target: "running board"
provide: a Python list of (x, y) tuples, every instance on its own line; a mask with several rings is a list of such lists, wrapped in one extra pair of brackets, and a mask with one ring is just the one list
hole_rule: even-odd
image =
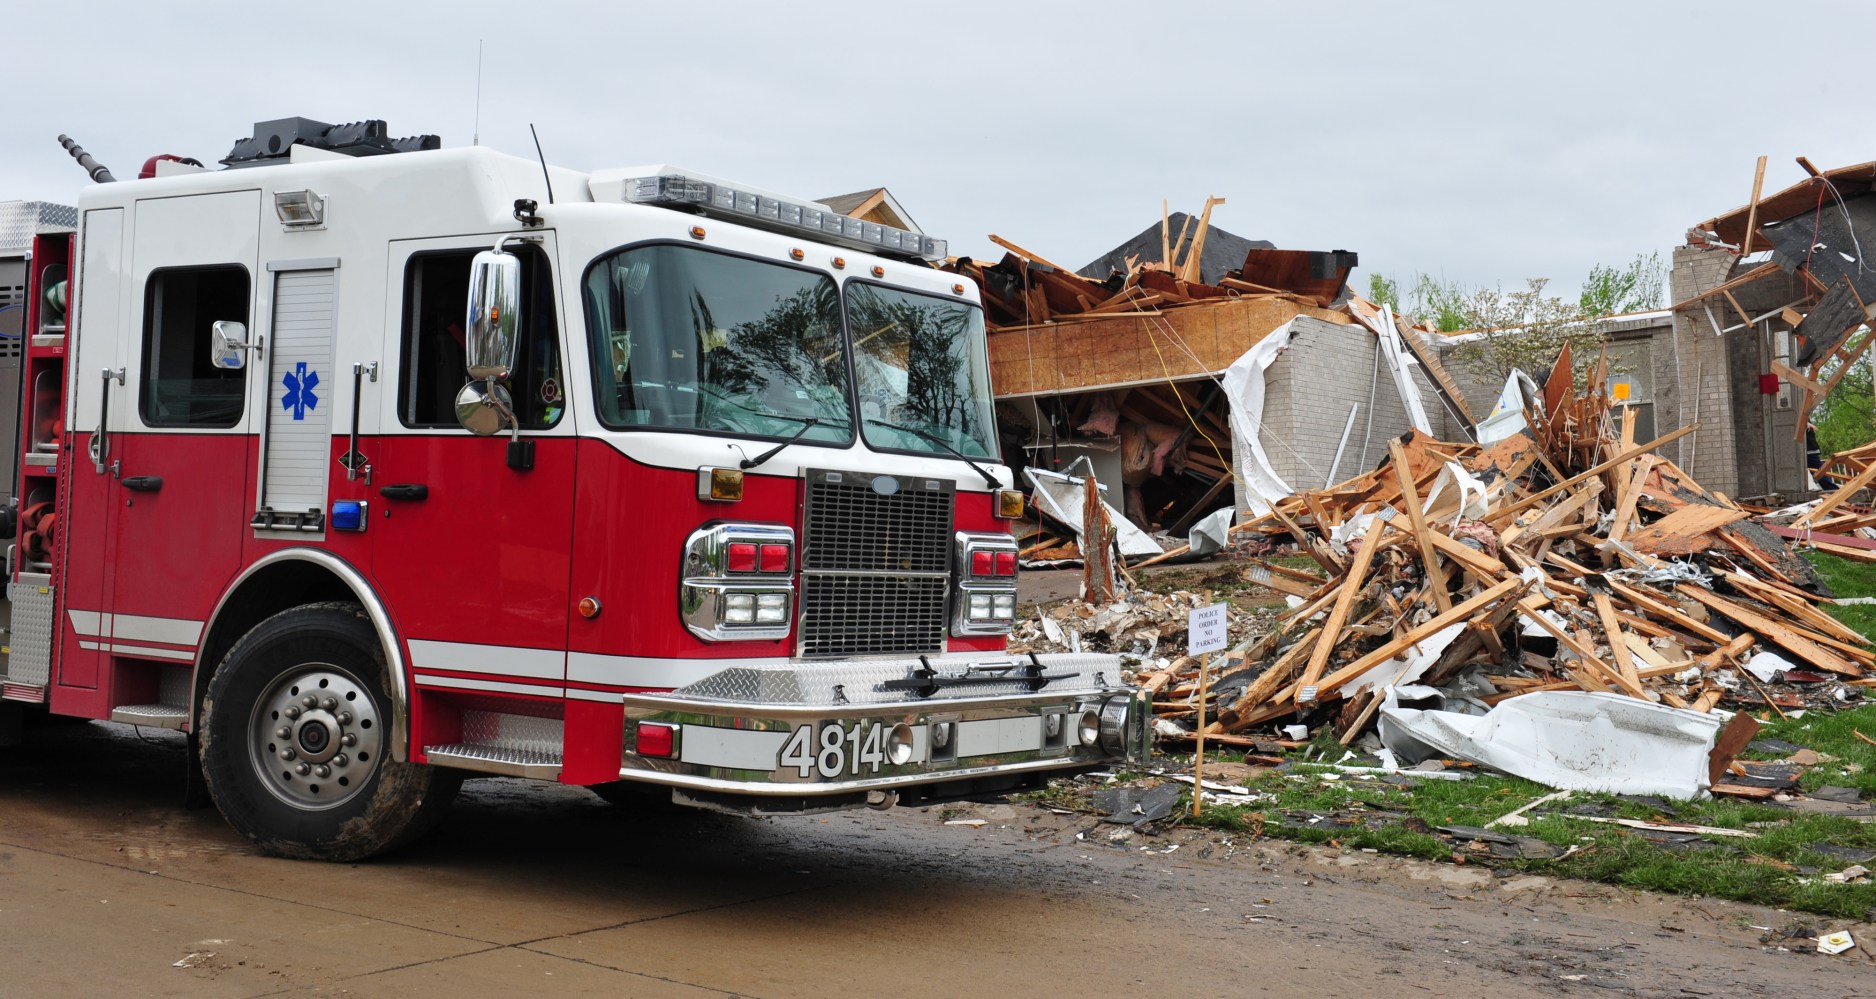
[(561, 770), (564, 724), (560, 719), (470, 709), (460, 712), (460, 742), (425, 747), (425, 753), (431, 764), (481, 772), (557, 781)]
[(560, 755), (505, 748), (497, 746), (459, 743), (425, 748), (426, 757), (431, 765), (510, 776), (546, 780), (557, 780), (563, 767)]
[(187, 708), (179, 704), (120, 705), (112, 710), (109, 721), (136, 726), (179, 730), (183, 729), (187, 718)]

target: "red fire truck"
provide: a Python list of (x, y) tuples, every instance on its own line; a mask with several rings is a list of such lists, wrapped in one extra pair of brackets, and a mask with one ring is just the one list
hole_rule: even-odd
[(1010, 655), (1017, 550), (1008, 526), (1023, 507), (997, 452), (979, 289), (935, 268), (945, 242), (671, 166), (575, 172), (477, 147), (443, 149), (435, 136), (391, 138), (380, 120), (339, 126), (295, 118), (261, 123), (214, 168), (164, 155), (124, 182), (65, 139), (93, 180), (75, 206), (0, 204), (0, 345), (18, 370), (16, 494), (4, 515), (11, 618), (0, 729), (30, 710), (186, 731), (193, 774), (233, 826), (263, 848), (287, 856), (352, 860), (403, 844), (435, 824), (465, 775), (497, 773), (588, 786), (621, 803), (648, 788), (685, 804), (767, 815), (1005, 792), (1145, 753), (1147, 708), (1108, 655)]

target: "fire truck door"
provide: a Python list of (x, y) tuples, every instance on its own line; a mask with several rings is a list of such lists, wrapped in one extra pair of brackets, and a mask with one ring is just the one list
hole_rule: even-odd
[[(114, 376), (124, 367), (125, 276), (125, 209), (113, 208), (86, 211), (82, 225), (81, 258), (74, 300), (76, 321), (68, 334), (70, 398), (63, 414), (76, 448), (59, 454), (66, 493), (59, 506), (65, 523), (59, 525), (56, 555), (61, 561), (57, 597), (61, 620), (54, 630), (59, 648), (52, 698), (56, 710), (64, 691), (95, 688), (99, 669), (101, 623), (110, 602), (113, 564), (110, 558), (116, 481), (105, 462), (116, 457), (99, 451), (118, 427), (105, 426), (107, 396), (121, 408), (123, 394)], [(52, 500), (55, 487), (49, 484), (32, 488), (21, 500), (24, 512)], [(26, 551), (17, 549), (23, 571), (51, 575), (51, 565), (37, 562)], [(57, 440), (54, 428), (35, 429), (35, 435)]]
[(107, 631), (115, 655), (179, 664), (193, 662), (204, 624), (221, 593), (240, 570), (252, 421), (247, 394), (256, 354), (249, 352), (237, 369), (215, 365), (214, 323), (240, 323), (251, 341), (260, 336), (258, 246), (261, 200), (258, 190), (138, 201), (134, 215), (128, 333), (123, 339), (127, 379), (111, 402), (111, 422), (124, 428), (113, 440), (114, 576)]
[(562, 693), (569, 608), (575, 440), (566, 402), (565, 341), (565, 312), (555, 293), (553, 233), (544, 232), (538, 245), (510, 245), (523, 264), (521, 326), (514, 370), (507, 382), (523, 439), (532, 445), (531, 467), (510, 467), (508, 433), (481, 438), (460, 427), (453, 408), (456, 395), (466, 382), (462, 327), (472, 257), (494, 244), (494, 236), (393, 242), (388, 257), (385, 357), (389, 374), (378, 383), (382, 434), (367, 451), (373, 467), (370, 526), (374, 572), (401, 632), (408, 638), (418, 685), (553, 696)]

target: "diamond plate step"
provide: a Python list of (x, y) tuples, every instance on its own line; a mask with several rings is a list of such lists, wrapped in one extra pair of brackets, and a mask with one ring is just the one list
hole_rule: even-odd
[(179, 704), (121, 705), (113, 709), (110, 718), (113, 722), (138, 726), (181, 730), (188, 715), (186, 708)]
[(548, 780), (558, 780), (562, 765), (561, 754), (482, 744), (458, 743), (424, 747), (430, 764), (481, 772)]

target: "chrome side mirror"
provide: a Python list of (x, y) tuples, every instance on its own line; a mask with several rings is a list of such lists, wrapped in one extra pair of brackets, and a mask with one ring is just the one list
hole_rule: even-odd
[(507, 389), (492, 380), (466, 383), (456, 396), (455, 411), (460, 424), (472, 433), (481, 436), (495, 436), (515, 424), (511, 399)]
[(246, 329), (243, 323), (229, 321), (215, 321), (211, 327), (212, 346), (211, 351), (211, 361), (214, 367), (221, 369), (242, 369), (245, 365), (245, 352), (251, 345), (246, 342)]
[(504, 379), (513, 368), (518, 341), (521, 265), (517, 257), (498, 248), (478, 253), (473, 260), (468, 297), (465, 345), (468, 375), (472, 380)]

